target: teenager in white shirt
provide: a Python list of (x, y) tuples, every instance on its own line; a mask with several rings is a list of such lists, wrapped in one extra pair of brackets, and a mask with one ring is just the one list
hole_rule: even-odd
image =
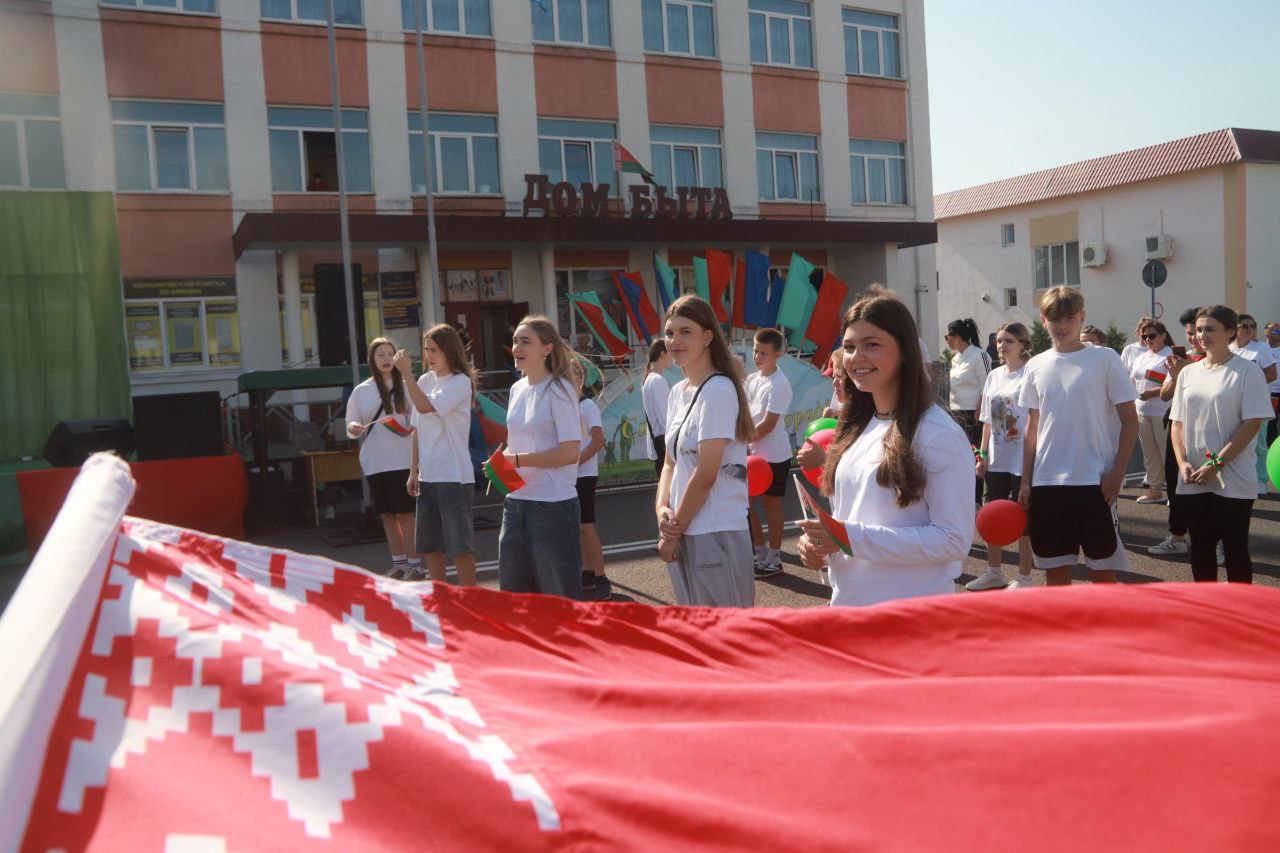
[(410, 409), (405, 390), (406, 381), (395, 367), (397, 353), (394, 342), (380, 336), (370, 342), (367, 353), (371, 376), (353, 389), (346, 408), (347, 436), (359, 441), (359, 462), (369, 488), (374, 510), (381, 518), (392, 560), (389, 576), (398, 579), (420, 573), (420, 558), (407, 552), (413, 541), (414, 501), (404, 487), (410, 465), (411, 441)]
[(777, 365), (783, 353), (784, 338), (778, 329), (766, 328), (755, 332), (753, 344), (753, 362), (757, 370), (746, 379), (745, 388), (754, 427), (748, 451), (763, 458), (771, 467), (773, 474), (770, 486), (759, 498), (768, 526), (767, 545), (761, 524), (753, 508), (749, 507), (749, 522), (754, 551), (754, 570), (756, 578), (765, 578), (782, 572), (781, 550), (784, 519), (782, 505), (789, 477), (792, 449), (784, 424), (791, 407), (792, 391), (790, 383)]
[(655, 474), (660, 475), (665, 461), (665, 434), (670, 387), (663, 374), (673, 364), (663, 339), (655, 339), (649, 348), (642, 389), (642, 405), (647, 428), (646, 458), (655, 461)]
[[(1019, 404), (1024, 368), (1032, 349), (1030, 333), (1023, 324), (1014, 322), (1005, 325), (997, 331), (996, 346), (1001, 365), (988, 374), (983, 390), (979, 418), (983, 425), (982, 441), (976, 464), (977, 476), (985, 482), (984, 503), (1000, 500), (1017, 500), (1021, 485), (1023, 443), (1026, 431), (1027, 409)], [(1002, 568), (1003, 547), (987, 544), (987, 571), (965, 585), (967, 590), (975, 591), (998, 588), (1020, 589), (1034, 585), (1031, 575), (1033, 560), (1029, 537), (1024, 535), (1018, 539), (1019, 573), (1012, 581), (1007, 581)]]
[(575, 359), (573, 365), (574, 382), (579, 395), (579, 410), (582, 422), (583, 444), (579, 457), (576, 484), (580, 513), (579, 535), (583, 566), (581, 576), (584, 595), (588, 600), (608, 601), (612, 595), (611, 582), (605, 572), (603, 551), (595, 522), (595, 501), (598, 478), (598, 456), (605, 443), (601, 411), (595, 400), (584, 393), (586, 369), (581, 360)]
[[(1133, 333), (1135, 341), (1125, 345), (1120, 352), (1120, 357), (1122, 364), (1127, 371), (1132, 369), (1132, 360), (1149, 350), (1141, 337), (1143, 329), (1151, 323), (1156, 322), (1156, 318), (1145, 316), (1138, 318)], [(1086, 325), (1085, 329), (1095, 329), (1099, 336), (1098, 345), (1106, 345), (1105, 335), (1094, 327)]]
[(1170, 404), (1161, 398), (1161, 389), (1168, 373), (1167, 360), (1172, 354), (1170, 334), (1162, 322), (1150, 319), (1137, 330), (1143, 349), (1130, 357), (1127, 366), (1138, 395), (1136, 406), (1139, 431), (1138, 436), (1144, 464), (1144, 478), (1148, 491), (1136, 499), (1138, 503), (1166, 504), (1165, 490), (1164, 453), (1167, 442), (1165, 417)]
[(729, 349), (709, 302), (688, 294), (674, 301), (665, 315), (665, 333), (668, 351), (687, 377), (672, 387), (668, 410), (667, 455), (657, 489), (655, 510), (659, 528), (658, 556), (667, 563), (678, 605), (749, 607), (754, 603), (754, 584), (750, 535), (747, 520), (748, 503), (746, 471), (747, 442), (755, 429), (743, 388), (740, 362)]
[[(1268, 323), (1266, 329), (1267, 343), (1270, 349), (1272, 357), (1280, 364), (1280, 323)], [(1273, 418), (1267, 422), (1266, 433), (1266, 442), (1268, 446), (1276, 440), (1280, 423), (1280, 418)], [(1273, 381), (1269, 382), (1269, 389), (1272, 399), (1273, 413), (1280, 407), (1280, 376)]]
[(1178, 376), (1171, 409), (1172, 441), (1180, 472), (1179, 493), (1187, 496), (1190, 525), (1192, 575), (1197, 582), (1217, 582), (1216, 544), (1221, 541), (1228, 582), (1252, 583), (1252, 565), (1247, 542), (1256, 487), (1252, 450), (1261, 424), (1272, 415), (1266, 380), (1259, 369), (1230, 351), (1229, 342), (1238, 322), (1234, 310), (1217, 304), (1197, 311), (1196, 332), (1206, 358), (1182, 368)]
[(476, 585), (472, 509), (474, 490), (474, 474), (468, 446), (472, 407), (475, 395), (475, 373), (467, 359), (462, 338), (452, 326), (440, 323), (423, 333), (423, 363), (426, 371), (416, 383), (411, 382), (409, 358), (402, 354), (397, 357), (397, 368), (403, 373), (414, 409), (413, 422), (416, 434), (407, 486), (410, 494), (416, 497), (416, 548), (425, 558), (432, 581), (446, 581), (446, 556), (454, 561), (460, 586)]
[[(1255, 339), (1257, 328), (1256, 320), (1250, 314), (1240, 314), (1237, 319), (1238, 325), (1236, 339), (1231, 343), (1230, 352), (1254, 362), (1261, 368), (1267, 384), (1277, 380), (1277, 365), (1268, 345)], [(1269, 477), (1266, 466), (1267, 446), (1265, 440), (1255, 444), (1255, 466), (1257, 478), (1257, 494), (1267, 494)]]
[(852, 305), (845, 314), (842, 344), (848, 402), (844, 407), (824, 471), (824, 489), (831, 497), (832, 517), (843, 526), (853, 556), (845, 555), (819, 521), (801, 521), (800, 556), (807, 567), (819, 569), (829, 560), (833, 605), (868, 605), (895, 599), (952, 593), (973, 539), (974, 523), (972, 454), (967, 438), (954, 420), (937, 403), (920, 357), (915, 323), (908, 309), (893, 294), (875, 288)]
[(511, 386), (508, 407), (508, 439), (503, 451), (506, 460), (516, 468), (526, 485), (505, 496), (499, 540), (499, 585), (503, 591), (544, 593), (583, 600), (579, 527), (580, 509), (576, 488), (577, 472), (583, 434), (571, 369), (576, 357), (547, 317), (535, 314), (522, 319), (513, 336), (513, 361), (524, 376)]
[[(981, 440), (981, 425), (976, 416), (983, 384), (990, 369), (990, 358), (979, 344), (979, 334), (973, 319), (953, 320), (947, 327), (946, 342), (955, 352), (951, 360), (949, 371), (949, 405), (951, 414), (961, 425), (972, 447), (978, 447)], [(981, 502), (982, 484), (975, 479), (975, 503)]]
[(1025, 367), (1020, 403), (1029, 410), (1019, 502), (1029, 511), (1029, 531), (1036, 566), (1045, 570), (1049, 585), (1069, 585), (1078, 552), (1083, 551), (1093, 582), (1116, 582), (1116, 572), (1130, 567), (1126, 552), (1119, 541), (1113, 505), (1123, 485), (1125, 471), (1137, 437), (1136, 392), (1117, 354), (1108, 347), (1087, 347), (1078, 339), (1085, 317), (1083, 297), (1076, 288), (1055, 285), (1040, 298), (1041, 320), (1052, 338), (1053, 348), (1032, 358)]

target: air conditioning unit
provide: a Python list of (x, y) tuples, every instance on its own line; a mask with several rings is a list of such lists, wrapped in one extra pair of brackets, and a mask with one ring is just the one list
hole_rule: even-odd
[(1173, 242), (1172, 237), (1165, 235), (1159, 235), (1157, 236), (1147, 237), (1145, 242), (1146, 246), (1145, 256), (1146, 260), (1167, 259), (1173, 257)]
[(1080, 246), (1080, 258), (1082, 266), (1088, 268), (1104, 266), (1107, 262), (1108, 252), (1106, 244), (1101, 242), (1082, 242)]

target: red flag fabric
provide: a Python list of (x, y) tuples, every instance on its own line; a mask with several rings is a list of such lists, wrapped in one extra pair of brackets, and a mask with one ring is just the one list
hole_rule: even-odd
[(525, 482), (517, 470), (506, 458), (503, 447), (498, 447), (483, 465), (483, 471), (492, 486), (500, 495), (505, 496), (523, 487)]
[(737, 260), (733, 282), (733, 294), (732, 299), (731, 324), (733, 328), (746, 328), (744, 319), (746, 295), (746, 264), (744, 260)]
[[(326, 560), (121, 517), (130, 494), (92, 504), (79, 483), (0, 624), (6, 676), (0, 688), (0, 824), (20, 849), (548, 850), (626, 847), (638, 849), (885, 849), (1016, 848), (1040, 838), (1061, 849), (1277, 849), (1280, 827), (1270, 819), (1280, 749), (1280, 591), (1262, 586), (1169, 584), (1031, 590), (1017, 595), (939, 596), (858, 608), (720, 610), (595, 603), (392, 580)], [(963, 792), (999, 803), (1041, 803), (991, 814)]]
[(1152, 369), (1148, 369), (1145, 374), (1146, 381), (1152, 382), (1158, 384), (1162, 384), (1167, 377), (1167, 373)]
[(646, 344), (651, 344), (654, 336), (661, 334), (662, 326), (657, 314), (645, 291), (642, 277), (639, 272), (628, 272), (624, 273), (614, 271), (612, 275), (618, 293), (635, 329), (645, 340)]
[(594, 290), (580, 293), (568, 293), (569, 297), (573, 305), (594, 336), (615, 359), (623, 359), (630, 355), (631, 349), (622, 333), (604, 311), (603, 306)]
[(714, 309), (717, 320), (722, 323), (729, 322), (730, 316), (724, 305), (725, 294), (729, 287), (733, 265), (733, 260), (731, 256), (724, 252), (708, 248), (705, 253), (706, 258), (709, 292), (709, 301)]
[(804, 334), (805, 338), (814, 343), (817, 347), (812, 356), (812, 363), (820, 368), (826, 364), (841, 332), (842, 317), (841, 308), (848, 293), (848, 286), (829, 272), (825, 272), (814, 307)]

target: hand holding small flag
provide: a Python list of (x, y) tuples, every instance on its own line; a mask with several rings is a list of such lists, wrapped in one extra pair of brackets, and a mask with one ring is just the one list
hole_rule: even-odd
[(525, 482), (516, 469), (506, 457), (505, 452), (505, 444), (500, 444), (484, 465), (483, 469), (491, 487), (504, 497), (524, 486)]

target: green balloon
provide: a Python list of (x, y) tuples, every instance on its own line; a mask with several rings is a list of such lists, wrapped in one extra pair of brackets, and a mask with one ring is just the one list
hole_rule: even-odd
[(809, 424), (805, 431), (805, 436), (810, 437), (815, 433), (827, 429), (835, 429), (838, 424), (837, 419), (832, 417), (826, 417), (815, 420)]
[[(1280, 489), (1280, 440), (1273, 442), (1268, 451), (1266, 459), (1266, 466), (1269, 478), (1276, 487)], [(1263, 440), (1260, 436), (1258, 440)]]

